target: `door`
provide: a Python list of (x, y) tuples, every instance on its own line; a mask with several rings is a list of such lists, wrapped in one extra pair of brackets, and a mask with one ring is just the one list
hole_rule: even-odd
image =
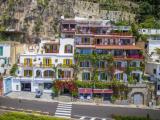
[(142, 94), (138, 93), (136, 93), (135, 95), (134, 93), (133, 100), (135, 105), (142, 105), (143, 103), (143, 98)]
[(11, 81), (11, 79), (9, 78), (5, 80), (5, 93), (7, 93), (11, 92), (12, 88)]

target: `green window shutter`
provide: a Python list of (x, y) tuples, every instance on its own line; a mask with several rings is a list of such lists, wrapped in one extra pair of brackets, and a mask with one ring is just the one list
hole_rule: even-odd
[(32, 77), (32, 70), (28, 71), (30, 72), (30, 77)]
[(26, 70), (24, 70), (24, 75), (26, 78)]
[(3, 56), (3, 47), (0, 47), (0, 56)]

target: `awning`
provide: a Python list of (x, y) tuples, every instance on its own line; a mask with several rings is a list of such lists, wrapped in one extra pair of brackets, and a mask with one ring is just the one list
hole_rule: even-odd
[(113, 90), (109, 89), (93, 89), (93, 93), (108, 93), (112, 94), (113, 92)]
[(79, 88), (78, 91), (80, 93), (87, 94), (91, 94), (92, 92), (92, 88)]

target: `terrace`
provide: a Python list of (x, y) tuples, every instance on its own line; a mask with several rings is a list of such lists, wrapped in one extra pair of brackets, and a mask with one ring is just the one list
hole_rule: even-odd
[(44, 45), (45, 53), (59, 53), (59, 45), (57, 44), (47, 43)]

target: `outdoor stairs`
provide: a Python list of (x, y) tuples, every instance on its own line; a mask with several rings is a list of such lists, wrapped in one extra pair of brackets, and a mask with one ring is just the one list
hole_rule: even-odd
[(71, 118), (72, 104), (72, 103), (59, 102), (55, 113), (55, 116), (58, 117)]

